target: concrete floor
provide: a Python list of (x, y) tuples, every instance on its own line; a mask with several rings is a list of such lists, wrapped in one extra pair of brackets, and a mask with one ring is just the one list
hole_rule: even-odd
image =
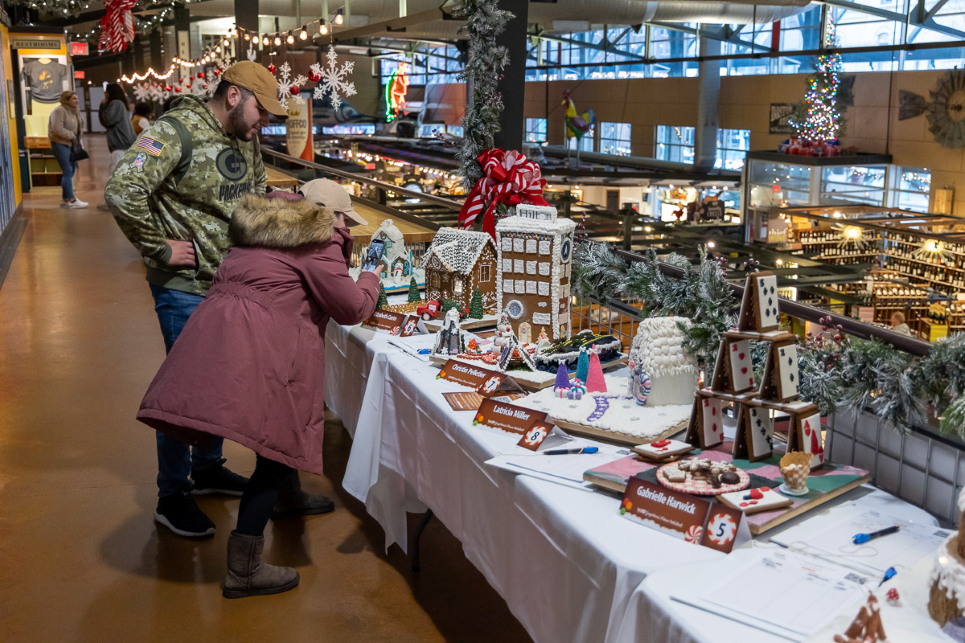
[[(530, 640), (505, 603), (463, 555), (460, 543), (437, 521), (432, 521), (423, 538), (423, 571), (414, 575), (398, 547), (384, 555), (382, 530), (339, 485), (352, 442), (336, 417), (329, 418), (325, 441), (326, 477), (302, 475), (307, 489), (334, 497), (337, 508), (333, 514), (268, 524), (266, 560), (299, 568), (301, 585), (287, 594), (231, 601), (221, 598), (219, 585), (225, 570), (225, 542), (236, 518), (238, 500), (203, 496), (198, 502), (219, 527), (213, 539), (197, 541), (177, 537), (151, 520), (156, 501), (154, 433), (133, 419), (142, 395), (165, 355), (141, 260), (105, 210), (99, 210), (108, 156), (104, 138), (94, 136), (88, 144), (92, 159), (80, 164), (77, 195), (92, 206), (81, 211), (59, 208), (59, 189), (40, 188), (25, 197), (26, 230), (0, 293), (0, 642), (200, 641), (509, 642)], [(227, 465), (246, 475), (254, 468), (254, 454), (226, 441)]]

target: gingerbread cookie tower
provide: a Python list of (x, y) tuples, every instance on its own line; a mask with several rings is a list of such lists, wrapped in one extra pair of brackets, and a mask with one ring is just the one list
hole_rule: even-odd
[[(724, 333), (710, 386), (697, 391), (686, 440), (693, 445), (705, 449), (720, 445), (724, 440), (722, 414), (725, 404), (733, 403), (736, 411), (738, 428), (733, 448), (734, 457), (758, 462), (772, 455), (773, 429), (772, 411), (781, 411), (789, 415), (788, 451), (802, 451), (812, 454), (811, 468), (823, 466), (823, 444), (820, 415), (816, 406), (798, 400), (798, 365), (796, 344), (793, 335), (778, 328), (779, 310), (776, 277), (767, 271), (748, 274), (741, 306), (738, 328)], [(751, 340), (770, 343), (762, 382), (756, 382), (751, 357)]]

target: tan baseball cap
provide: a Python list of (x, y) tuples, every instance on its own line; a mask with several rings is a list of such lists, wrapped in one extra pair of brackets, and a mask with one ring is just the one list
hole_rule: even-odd
[(242, 61), (234, 64), (222, 73), (222, 80), (226, 81), (253, 92), (258, 102), (265, 110), (278, 117), (287, 118), (289, 113), (281, 104), (278, 99), (278, 84), (273, 74), (266, 67), (251, 61)]
[(299, 191), (306, 199), (330, 209), (337, 214), (342, 213), (346, 218), (346, 224), (350, 227), (354, 225), (367, 225), (367, 221), (354, 210), (351, 198), (347, 191), (340, 184), (328, 179), (315, 179), (302, 185)]

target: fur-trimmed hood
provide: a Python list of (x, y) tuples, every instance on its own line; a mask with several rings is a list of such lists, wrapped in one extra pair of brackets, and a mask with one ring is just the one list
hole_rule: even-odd
[(289, 248), (311, 243), (321, 243), (331, 240), (335, 229), (336, 217), (330, 210), (308, 200), (271, 199), (259, 194), (246, 194), (236, 208), (229, 226), (229, 236), (234, 246), (253, 246)]

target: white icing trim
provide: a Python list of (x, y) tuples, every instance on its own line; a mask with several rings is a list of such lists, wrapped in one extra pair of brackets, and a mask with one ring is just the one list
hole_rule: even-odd
[(957, 541), (960, 536), (958, 532), (951, 536), (939, 547), (933, 568), (930, 577), (930, 584), (937, 583), (938, 587), (944, 591), (947, 598), (957, 600), (959, 612), (965, 612), (965, 565), (957, 555)]

